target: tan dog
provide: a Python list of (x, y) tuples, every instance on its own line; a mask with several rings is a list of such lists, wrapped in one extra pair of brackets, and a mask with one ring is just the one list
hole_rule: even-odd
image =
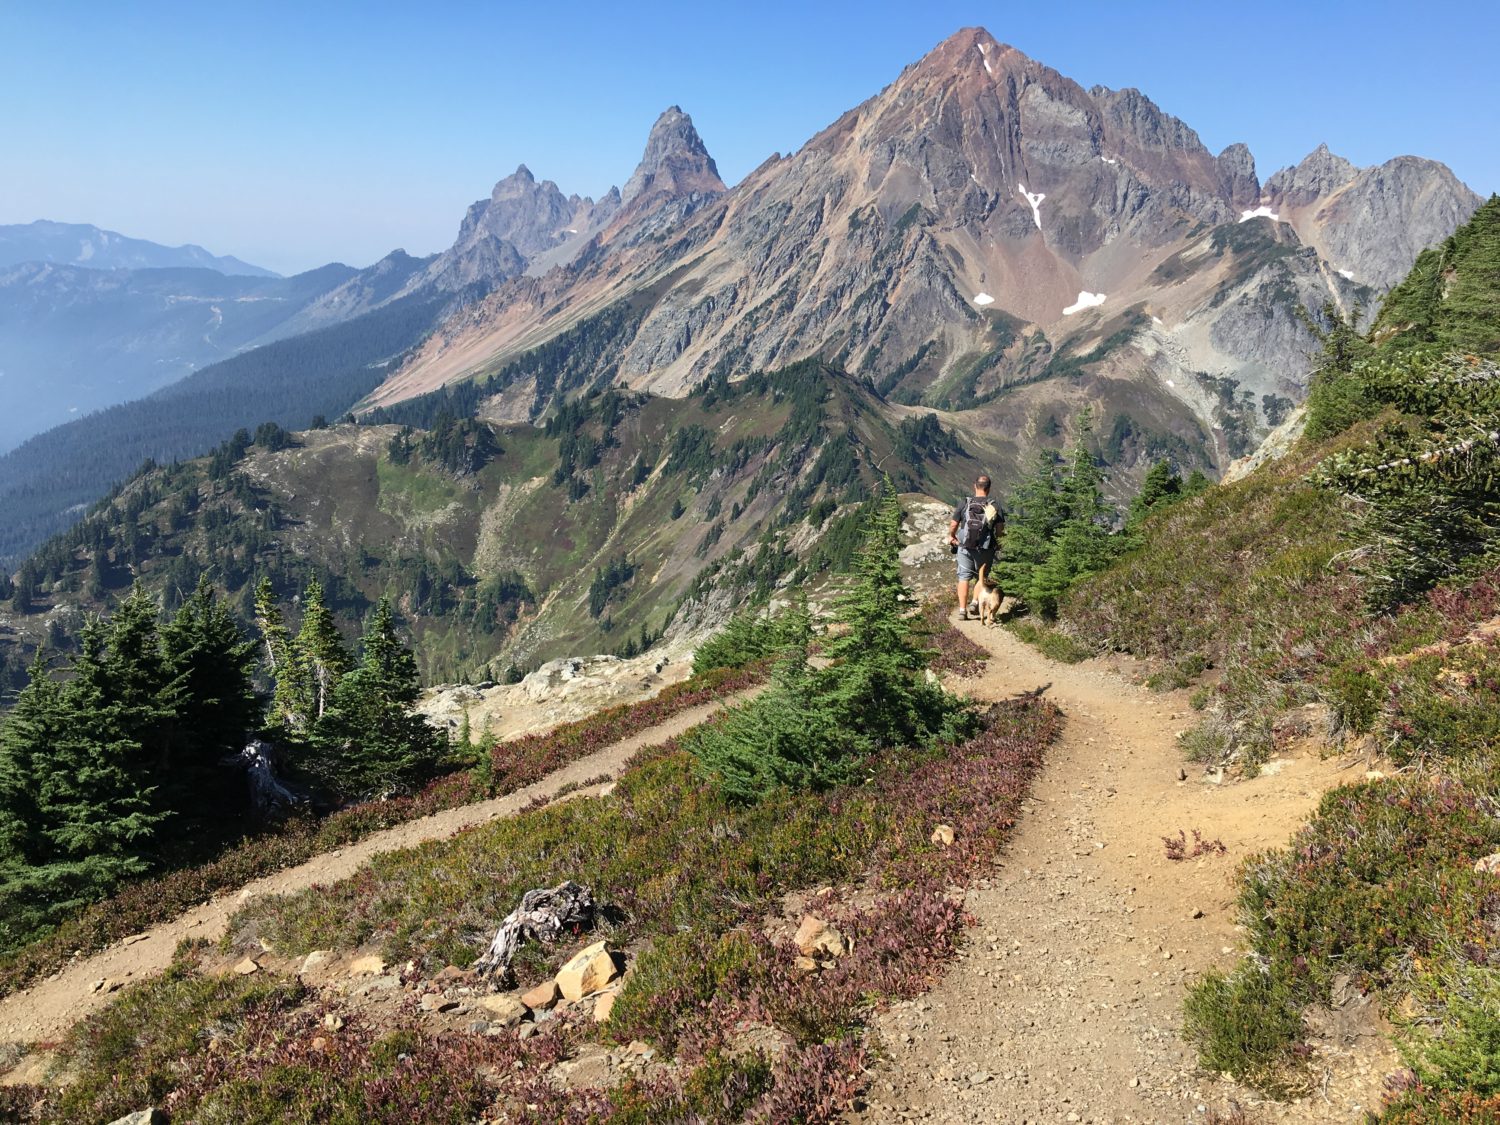
[(1003, 598), (999, 585), (991, 581), (988, 574), (989, 564), (985, 563), (979, 567), (976, 596), (981, 624), (986, 626), (994, 624), (998, 618)]

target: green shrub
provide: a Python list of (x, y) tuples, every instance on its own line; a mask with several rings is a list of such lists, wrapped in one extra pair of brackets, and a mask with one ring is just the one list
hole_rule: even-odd
[(1427, 995), (1427, 1007), (1440, 1015), (1436, 1031), (1412, 1030), (1402, 1041), (1403, 1055), (1423, 1085), (1434, 1089), (1465, 1092), (1481, 1096), (1500, 1095), (1500, 983), (1494, 969), (1464, 964), (1428, 979), (1423, 990)]
[(1384, 685), (1363, 666), (1364, 661), (1343, 663), (1329, 675), (1325, 691), (1341, 726), (1350, 733), (1357, 735), (1368, 733), (1373, 727), (1380, 710), (1385, 691)]
[(669, 1052), (675, 1049), (684, 1015), (705, 1009), (715, 997), (765, 973), (756, 944), (742, 931), (731, 931), (720, 936), (700, 928), (664, 936), (642, 953), (611, 1014), (608, 1027), (611, 1037), (622, 1043), (641, 1038)]
[(1210, 667), (1210, 662), (1204, 654), (1194, 652), (1179, 658), (1147, 678), (1146, 685), (1153, 690), (1160, 691), (1179, 690), (1192, 685), (1197, 678)]
[(1293, 1066), (1293, 1049), (1302, 1037), (1301, 1002), (1284, 982), (1251, 962), (1226, 975), (1211, 971), (1192, 986), (1185, 1002), (1185, 1034), (1198, 1048), (1200, 1066), (1211, 1072), (1232, 1074), (1235, 1078), (1273, 1094), (1284, 1094), (1296, 1087), (1299, 1077)]
[(1295, 986), (1307, 1002), (1324, 999), (1334, 974), (1348, 971), (1365, 988), (1386, 984), (1409, 955), (1423, 956), (1451, 941), (1483, 940), (1488, 878), (1472, 871), (1473, 858), (1491, 853), (1500, 843), (1500, 826), (1484, 798), (1454, 783), (1400, 778), (1342, 787), (1325, 794), (1314, 818), (1283, 848), (1248, 863), (1239, 905), (1254, 949), (1280, 978)]
[(740, 668), (771, 656), (783, 648), (805, 642), (809, 627), (805, 606), (798, 605), (787, 609), (776, 615), (766, 615), (753, 609), (733, 615), (721, 631), (699, 646), (693, 657), (693, 673), (698, 676), (716, 668)]
[(1047, 657), (1060, 663), (1074, 664), (1093, 656), (1095, 651), (1070, 634), (1025, 618), (1019, 618), (1006, 623), (1006, 628), (1024, 642), (1031, 645)]
[(1451, 651), (1445, 659), (1435, 655), (1407, 663), (1392, 683), (1383, 724), (1391, 757), (1399, 764), (1434, 761), (1473, 762), (1500, 748), (1500, 646), (1492, 642), (1462, 646)]
[(1223, 765), (1231, 759), (1235, 746), (1233, 731), (1218, 713), (1212, 712), (1179, 736), (1179, 745), (1188, 761), (1208, 765)]
[(714, 1125), (741, 1121), (757, 1099), (772, 1087), (773, 1069), (770, 1061), (760, 1052), (749, 1052), (737, 1055), (715, 1050), (690, 1074), (683, 1088), (683, 1096), (690, 1110), (699, 1120)]
[(1358, 373), (1344, 371), (1316, 372), (1310, 383), (1306, 405), (1305, 437), (1312, 441), (1322, 440), (1346, 431), (1359, 421), (1372, 417), (1380, 411), (1381, 405), (1371, 397)]

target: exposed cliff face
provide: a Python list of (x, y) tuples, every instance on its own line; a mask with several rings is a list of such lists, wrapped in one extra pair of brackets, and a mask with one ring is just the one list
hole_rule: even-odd
[[(1282, 399), (1299, 397), (1313, 343), (1296, 310), (1352, 305), (1409, 265), (1422, 240), (1447, 234), (1464, 210), (1445, 170), (1424, 161), (1362, 173), (1323, 150), (1261, 189), (1250, 149), (1238, 143), (1213, 156), (1192, 129), (1136, 90), (1087, 89), (976, 28), (959, 32), (787, 158), (773, 157), (727, 193), (688, 118), (675, 109), (662, 116), (609, 224), (556, 268), (507, 283), (446, 327), (375, 398), (388, 403), (500, 364), (622, 302), (641, 313), (609, 344), (606, 376), (662, 394), (681, 394), (713, 373), (736, 375), (818, 354), (868, 376), (897, 400), (960, 408), (1036, 397), (1013, 389), (1086, 368), (1163, 394), (1210, 432), (1221, 455), (1273, 423)], [(1431, 222), (1407, 219), (1394, 239), (1380, 227), (1429, 192)]]
[(1297, 229), (1300, 237), (1349, 278), (1382, 292), (1401, 281), (1422, 249), (1442, 241), (1475, 212), (1482, 200), (1441, 163), (1412, 156), (1400, 156), (1377, 166), (1360, 170), (1322, 145), (1296, 166), (1277, 173), (1266, 184), (1266, 204)]
[(652, 194), (682, 195), (722, 193), (725, 189), (714, 162), (688, 116), (678, 106), (671, 106), (661, 115), (651, 130), (642, 159), (620, 193), (621, 202), (628, 207), (641, 197)]
[(431, 264), (417, 284), (452, 290), (480, 283), (495, 283), (524, 273), (531, 259), (562, 244), (578, 231), (573, 225), (580, 213), (592, 211), (592, 200), (565, 197), (554, 181), (538, 181), (523, 163), (515, 172), (496, 183), (489, 198), (472, 204), (465, 216), (454, 244)]
[(1270, 205), (1299, 208), (1328, 197), (1353, 180), (1358, 173), (1358, 169), (1345, 159), (1332, 153), (1326, 144), (1321, 144), (1297, 165), (1279, 171), (1269, 178), (1265, 186), (1267, 201)]

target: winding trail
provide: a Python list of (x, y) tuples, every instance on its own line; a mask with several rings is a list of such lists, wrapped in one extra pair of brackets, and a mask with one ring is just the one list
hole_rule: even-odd
[[(1320, 758), (1313, 748), (1272, 762), (1256, 780), (1218, 783), (1184, 762), (1175, 736), (1194, 722), (1185, 692), (1159, 694), (1137, 686), (1099, 660), (1068, 666), (1050, 661), (1005, 631), (969, 623), (959, 627), (993, 654), (981, 676), (959, 684), (980, 699), (997, 700), (1041, 688), (1066, 714), (1063, 736), (1050, 752), (1011, 847), (992, 878), (970, 888), (965, 905), (978, 922), (960, 959), (930, 993), (880, 1014), (874, 1027), (886, 1057), (874, 1072), (867, 1108), (854, 1121), (1011, 1122), (1201, 1122), (1233, 1097), (1248, 1107), (1255, 1099), (1231, 1084), (1200, 1073), (1180, 1033), (1185, 985), (1205, 969), (1231, 965), (1240, 954), (1233, 916), (1234, 878), (1239, 862), (1255, 851), (1281, 844), (1310, 815), (1325, 788), (1359, 777), (1359, 761)], [(1356, 1121), (1379, 1097), (1378, 1035), (1355, 1022), (1318, 1048), (1324, 1091), (1295, 1105), (1257, 1107), (1251, 1120)], [(1195, 829), (1225, 845), (1227, 853), (1174, 862), (1166, 859), (1163, 837)]]
[(376, 855), (451, 835), (462, 829), (514, 814), (536, 800), (556, 797), (561, 789), (605, 776), (614, 777), (637, 751), (685, 733), (723, 708), (758, 691), (753, 689), (689, 709), (635, 735), (604, 747), (559, 769), (539, 781), (502, 797), (450, 809), (378, 832), (359, 841), (256, 880), (237, 891), (225, 893), (173, 919), (126, 938), (103, 951), (71, 963), (57, 973), (0, 1000), (0, 1042), (37, 1043), (57, 1040), (77, 1021), (104, 1007), (112, 998), (109, 986), (94, 990), (95, 982), (125, 983), (158, 973), (168, 966), (178, 943), (185, 938), (218, 939), (226, 930), (231, 915), (251, 897), (292, 892), (346, 878)]

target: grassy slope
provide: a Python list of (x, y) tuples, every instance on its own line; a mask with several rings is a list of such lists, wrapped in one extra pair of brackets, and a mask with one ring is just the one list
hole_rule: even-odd
[[(1423, 598), (1383, 615), (1370, 611), (1356, 563), (1359, 525), (1345, 501), (1308, 483), (1307, 472), (1334, 449), (1364, 441), (1394, 419), (1387, 414), (1315, 447), (1307, 443), (1238, 484), (1214, 489), (1149, 521), (1144, 546), (1072, 591), (1063, 606), (1063, 627), (1095, 645), (1116, 647), (1153, 658), (1181, 681), (1212, 667), (1216, 675), (1197, 695), (1208, 714), (1185, 741), (1191, 754), (1253, 769), (1289, 738), (1309, 733), (1303, 703), (1327, 705), (1332, 739), (1386, 759), (1385, 773), (1328, 792), (1313, 820), (1284, 848), (1247, 860), (1239, 899), (1252, 955), (1237, 972), (1200, 981), (1188, 1000), (1188, 1025), (1208, 1070), (1227, 1071), (1277, 1094), (1298, 1091), (1306, 1080), (1297, 1053), (1304, 1005), (1326, 1002), (1340, 976), (1375, 994), (1401, 1028), (1410, 1070), (1396, 1078), (1384, 1118), (1401, 1122), (1500, 1119), (1500, 991), (1495, 966), (1500, 963), (1500, 878), (1475, 864), (1500, 848), (1500, 638), (1500, 568), (1482, 558)], [(1443, 249), (1428, 252), (1377, 321), (1376, 336), (1387, 347), (1404, 347), (1398, 328), (1423, 341), (1456, 346), (1498, 343), (1484, 321), (1495, 306), (1473, 300), (1500, 268), (1500, 202), (1493, 201)]]

